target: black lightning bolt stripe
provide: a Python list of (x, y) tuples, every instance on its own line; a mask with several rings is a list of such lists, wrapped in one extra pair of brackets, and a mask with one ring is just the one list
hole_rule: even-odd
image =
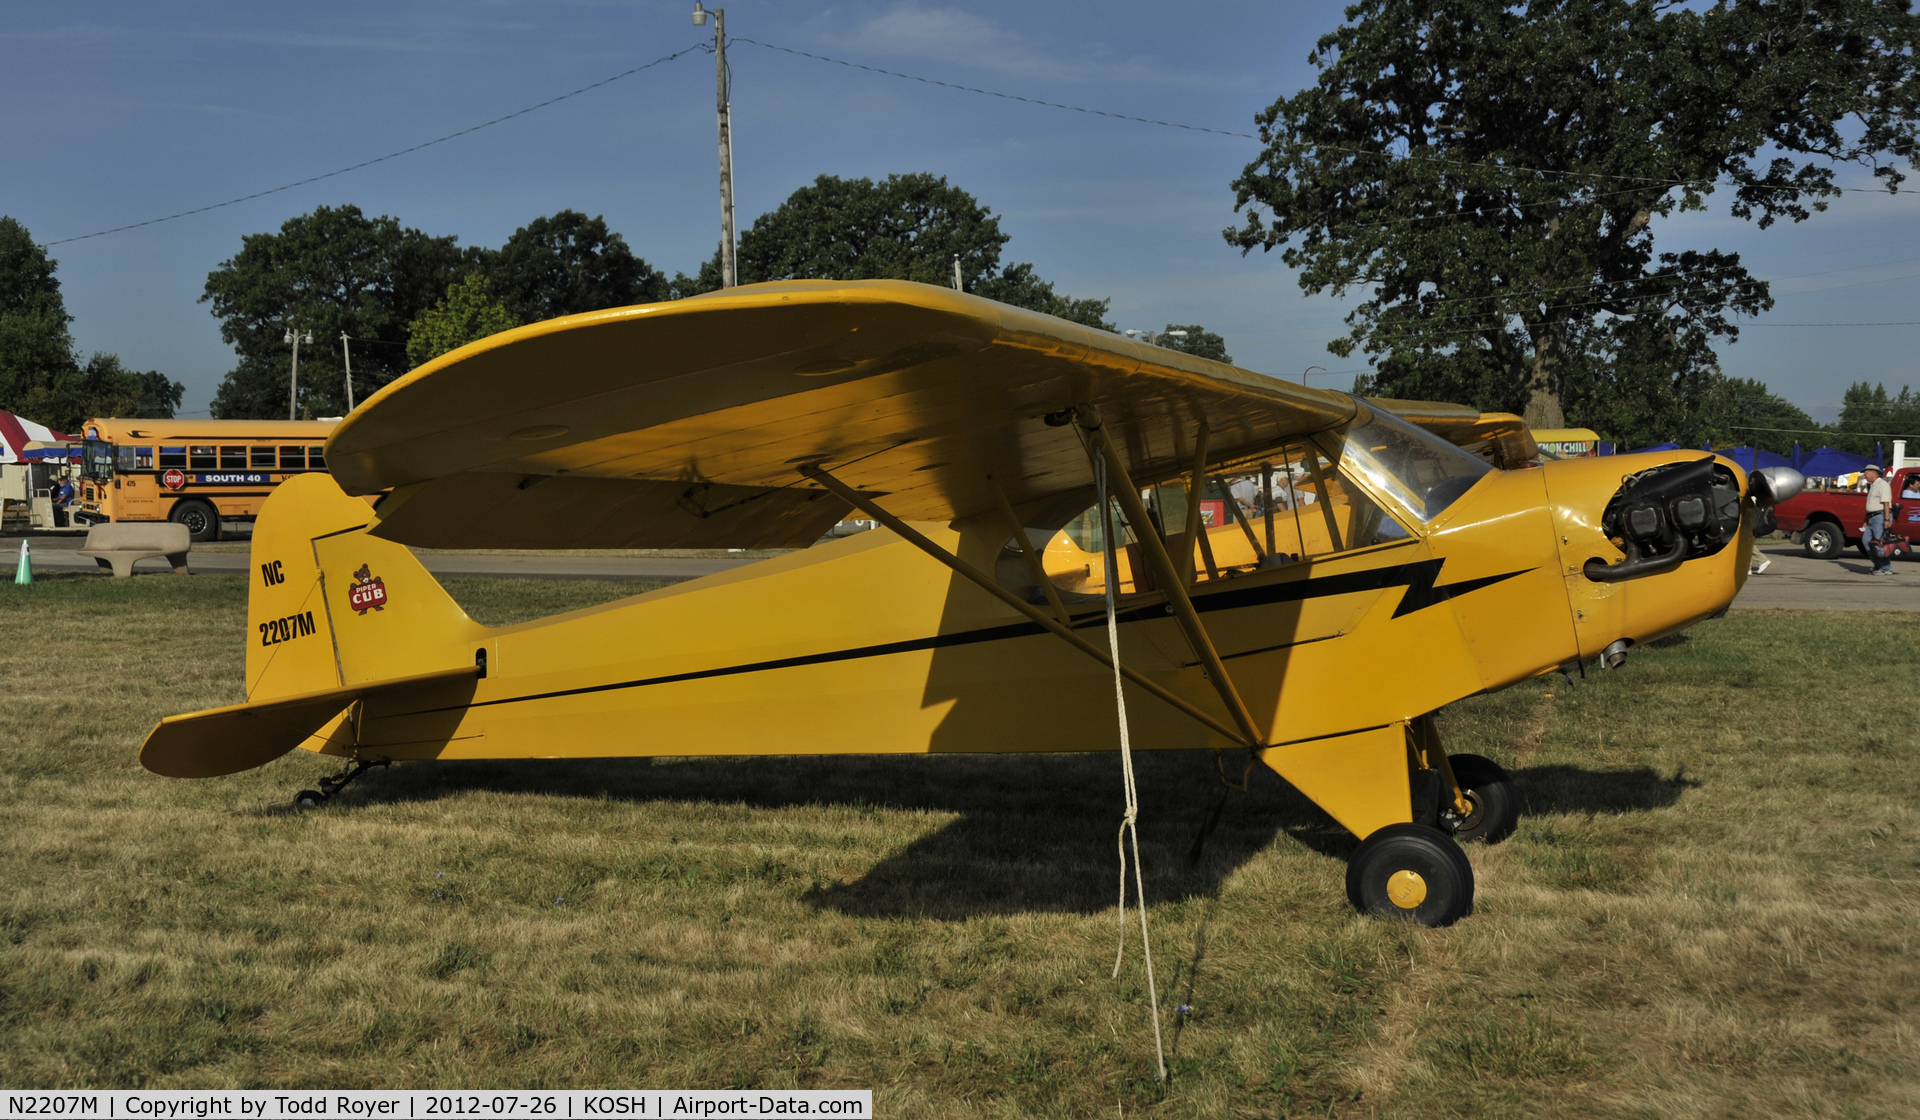
[[(1531, 568), (1435, 587), (1444, 559), (1432, 559), (1356, 572), (1243, 588), (1227, 588), (1193, 596), (1196, 612), (1205, 613), (1402, 587), (1407, 589), (1392, 617), (1399, 617), (1529, 572)], [(418, 715), (643, 687), (991, 642), (1049, 633), (1035, 622), (1022, 622), (976, 630), (667, 675), (511, 697), (408, 713)], [(1119, 622), (1167, 618), (1167, 606), (1158, 603), (1119, 613)], [(1073, 618), (1074, 630), (1104, 625), (1104, 611)], [(1307, 639), (1299, 643), (1284, 643), (1268, 648), (1279, 649), (1320, 639)]]

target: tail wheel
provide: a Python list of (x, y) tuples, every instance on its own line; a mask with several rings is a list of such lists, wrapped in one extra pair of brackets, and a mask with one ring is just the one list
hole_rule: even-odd
[(1819, 559), (1831, 559), (1837, 557), (1845, 547), (1845, 535), (1837, 524), (1829, 521), (1820, 521), (1808, 526), (1804, 535), (1804, 548), (1808, 556)]
[(1465, 854), (1454, 841), (1438, 830), (1424, 825), (1405, 823), (1386, 826), (1369, 835), (1351, 857), (1346, 878), (1349, 901), (1362, 913), (1403, 918), (1430, 927), (1448, 926), (1471, 911), (1474, 891), (1473, 871)]
[(1518, 800), (1511, 776), (1501, 766), (1486, 757), (1470, 754), (1449, 755), (1449, 763), (1472, 810), (1454, 829), (1454, 837), (1462, 843), (1479, 840), (1489, 844), (1498, 843), (1512, 834), (1518, 824)]
[(219, 525), (217, 515), (212, 507), (205, 502), (197, 500), (184, 500), (175, 504), (169, 515), (169, 520), (186, 526), (194, 542), (206, 542), (216, 540), (219, 534)]
[(296, 794), (293, 800), (294, 807), (300, 809), (311, 809), (320, 807), (326, 800), (323, 794), (314, 790), (303, 790)]

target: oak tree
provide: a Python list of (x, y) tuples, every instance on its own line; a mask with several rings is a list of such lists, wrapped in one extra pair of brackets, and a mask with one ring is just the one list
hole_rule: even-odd
[[(1002, 249), (1011, 238), (1000, 230), (998, 218), (968, 192), (931, 173), (892, 174), (881, 182), (824, 175), (793, 193), (782, 205), (758, 218), (739, 240), (739, 270), (741, 284), (786, 279), (900, 279), (951, 287), (957, 261), (963, 291), (1103, 329), (1114, 329), (1105, 319), (1109, 300), (1070, 297), (1039, 276), (1030, 262), (1000, 265)], [(696, 294), (719, 287), (718, 254), (694, 277), (676, 277), (676, 295)]]
[(568, 209), (535, 220), (515, 231), (500, 249), (484, 253), (485, 271), (507, 311), (522, 324), (566, 315), (664, 300), (669, 295), (667, 278), (645, 260), (635, 255), (619, 233), (610, 232), (603, 218)]
[(278, 232), (244, 236), (241, 250), (210, 273), (202, 298), (221, 321), (221, 336), (238, 352), (238, 363), (221, 384), (212, 404), (216, 418), (286, 418), (292, 349), (285, 340), (288, 327), (311, 333), (314, 341), (300, 350), (299, 412), (302, 417), (342, 415), (347, 410), (340, 334), (350, 336), (356, 402), (411, 368), (405, 351), (409, 324), (423, 311), (445, 297), (450, 283), (479, 266), (479, 251), (460, 247), (453, 236), (433, 237), (387, 216), (368, 218), (356, 206), (322, 207), (285, 221)]
[(1365, 291), (1333, 353), (1365, 352), (1376, 370), (1366, 387), (1396, 396), (1461, 400), (1519, 412), (1540, 428), (1604, 413), (1626, 391), (1641, 407), (1668, 418), (1710, 405), (1719, 375), (1713, 344), (1738, 339), (1737, 319), (1772, 307), (1768, 287), (1728, 251), (1655, 249), (1657, 221), (1727, 194), (1732, 215), (1766, 225), (1804, 220), (1838, 194), (1836, 165), (1862, 164), (1892, 190), (1916, 155), (1918, 22), (1902, 0), (1721, 0), (1708, 6), (1660, 0), (1361, 0), (1308, 57), (1321, 70), (1316, 85), (1273, 103), (1257, 117), (1264, 149), (1233, 183), (1245, 223), (1224, 233), (1242, 251), (1280, 249), (1307, 293)]
[(157, 372), (129, 370), (114, 353), (94, 353), (83, 361), (72, 343), (71, 324), (55, 273), (56, 264), (17, 219), (0, 215), (0, 406), (61, 431), (77, 431), (86, 418), (100, 416), (163, 419), (172, 417), (184, 394), (184, 386)]

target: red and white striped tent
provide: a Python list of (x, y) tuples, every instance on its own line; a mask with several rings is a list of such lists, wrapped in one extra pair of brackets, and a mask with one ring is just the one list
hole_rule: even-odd
[(24, 461), (27, 443), (55, 443), (72, 442), (75, 438), (18, 416), (0, 408), (0, 463), (10, 464)]

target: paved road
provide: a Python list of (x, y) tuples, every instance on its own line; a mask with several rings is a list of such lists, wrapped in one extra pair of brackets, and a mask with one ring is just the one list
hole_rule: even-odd
[(1869, 577), (1871, 563), (1851, 549), (1839, 560), (1818, 560), (1807, 557), (1800, 547), (1784, 540), (1762, 541), (1757, 552), (1772, 563), (1766, 571), (1750, 576), (1733, 608), (1872, 610), (1920, 611), (1920, 561), (1896, 559), (1894, 577)]
[[(553, 579), (686, 581), (752, 563), (754, 559), (639, 557), (426, 554), (419, 559), (436, 576), (478, 576)], [(36, 570), (91, 571), (107, 574), (93, 559), (76, 554), (84, 540), (78, 535), (49, 535), (33, 537), (30, 550)], [(247, 552), (194, 552), (189, 555), (189, 567), (196, 572), (239, 573), (248, 570), (250, 560)], [(19, 536), (0, 538), (0, 563), (10, 570), (21, 544)], [(135, 574), (170, 571), (164, 559), (140, 561)]]
[[(1870, 563), (1853, 552), (1838, 560), (1816, 560), (1805, 556), (1799, 546), (1783, 541), (1767, 541), (1758, 551), (1773, 562), (1767, 571), (1750, 577), (1734, 608), (1874, 610), (1920, 611), (1920, 561), (1896, 561), (1896, 577), (1868, 577)], [(750, 559), (698, 558), (426, 554), (420, 559), (435, 576), (478, 576), (559, 579), (685, 581), (754, 562)], [(32, 547), (36, 569), (106, 572), (89, 559), (75, 554), (82, 543), (78, 535), (35, 536)], [(243, 552), (192, 552), (189, 563), (195, 571), (239, 573), (247, 569), (250, 557)], [(19, 537), (0, 538), (0, 568), (10, 565), (19, 548)], [(136, 571), (168, 571), (163, 560), (142, 561)]]

